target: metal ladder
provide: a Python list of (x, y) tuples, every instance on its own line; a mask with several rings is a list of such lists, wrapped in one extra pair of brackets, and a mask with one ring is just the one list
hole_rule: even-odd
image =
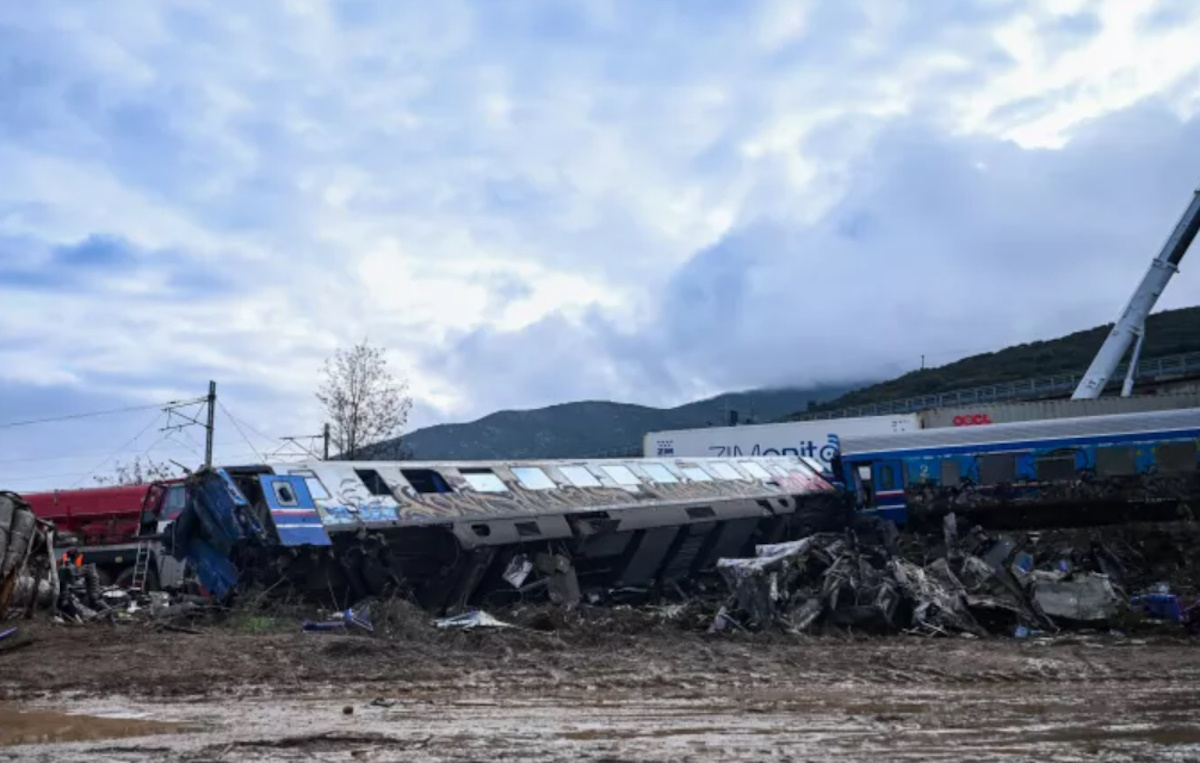
[(130, 584), (130, 588), (140, 591), (145, 591), (151, 557), (150, 541), (142, 540), (138, 544), (132, 579)]

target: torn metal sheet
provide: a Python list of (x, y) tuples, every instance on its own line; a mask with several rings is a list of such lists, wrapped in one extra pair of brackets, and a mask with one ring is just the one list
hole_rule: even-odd
[(1058, 573), (1037, 571), (1032, 574), (1032, 599), (1045, 614), (1053, 618), (1082, 622), (1095, 622), (1106, 621), (1119, 613), (1122, 603), (1107, 576), (1099, 573), (1076, 573), (1068, 578)]

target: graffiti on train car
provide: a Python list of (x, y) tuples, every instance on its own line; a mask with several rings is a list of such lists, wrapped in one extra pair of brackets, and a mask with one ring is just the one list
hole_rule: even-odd
[[(537, 489), (524, 486), (509, 466), (496, 464), (485, 469), (471, 469), (472, 474), (486, 474), (497, 479), (492, 490), (477, 490), (459, 468), (408, 468), (408, 476), (434, 480), (418, 491), (397, 465), (378, 464), (358, 469), (348, 464), (322, 464), (296, 471), (317, 479), (319, 473), (332, 488), (328, 496), (316, 499), (324, 523), (330, 525), (404, 521), (426, 522), (467, 517), (515, 515), (532, 511), (561, 514), (627, 507), (650, 501), (724, 500), (832, 490), (831, 486), (810, 470), (772, 466), (773, 472), (762, 471), (765, 481), (726, 464), (727, 473), (721, 477), (708, 473), (693, 463), (645, 466), (635, 462), (622, 465), (625, 484), (615, 484), (615, 477), (601, 469), (589, 471), (580, 465), (541, 464), (515, 468), (539, 471), (546, 482)], [(573, 485), (563, 469), (584, 469), (588, 487)], [(647, 468), (660, 470), (652, 474)]]

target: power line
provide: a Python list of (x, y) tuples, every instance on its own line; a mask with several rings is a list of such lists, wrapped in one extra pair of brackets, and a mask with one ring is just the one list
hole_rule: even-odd
[[(160, 411), (149, 423), (132, 438), (117, 449), (118, 452), (126, 449), (168, 414), (164, 411)], [(90, 470), (82, 475), (70, 487), (75, 487), (86, 478), (89, 474), (97, 471), (115, 457), (118, 453), (114, 452)]]
[(161, 409), (165, 406), (189, 404), (194, 401), (172, 402), (165, 403), (142, 405), (96, 411), (52, 417), (0, 423), (0, 429), (6, 429), (65, 421), (110, 415), (122, 413), (156, 409)]
[[(80, 473), (73, 471), (48, 474), (28, 475), (23, 475), (14, 479), (8, 478), (3, 478), (3, 487), (11, 489), (15, 483), (26, 483), (31, 481), (42, 480), (60, 477), (72, 477), (76, 476)], [(238, 459), (255, 455), (257, 454), (242, 452), (228, 454), (227, 458), (232, 459)], [(79, 483), (77, 482), (67, 489), (72, 489)]]
[(246, 443), (260, 460), (265, 462), (266, 459), (251, 442), (239, 423), (228, 410), (222, 402), (218, 401), (217, 404), (220, 409), (233, 424)]

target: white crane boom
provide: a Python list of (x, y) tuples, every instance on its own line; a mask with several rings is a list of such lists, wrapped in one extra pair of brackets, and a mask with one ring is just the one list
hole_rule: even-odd
[(1122, 392), (1123, 397), (1130, 395), (1145, 332), (1144, 323), (1167, 284), (1178, 270), (1178, 266), (1200, 229), (1200, 189), (1196, 190), (1190, 204), (1139, 285), (1072, 396), (1072, 400), (1091, 399), (1100, 397), (1113, 374), (1135, 340), (1136, 344)]

